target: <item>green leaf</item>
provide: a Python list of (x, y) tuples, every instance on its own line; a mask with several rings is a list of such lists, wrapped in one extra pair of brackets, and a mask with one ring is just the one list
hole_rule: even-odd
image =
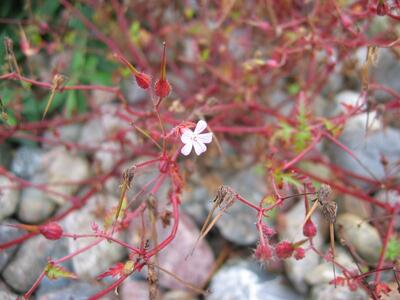
[(296, 179), (289, 173), (284, 173), (279, 170), (276, 170), (274, 176), (275, 174), (275, 180), (278, 185), (282, 185), (284, 183), (290, 184), (300, 188), (302, 187), (302, 183), (300, 182)]
[(131, 25), (129, 30), (129, 34), (131, 38), (134, 43), (139, 43), (140, 38), (140, 34), (141, 26), (139, 22), (138, 21), (134, 21)]
[(397, 239), (399, 238), (393, 236), (389, 239), (385, 255), (385, 258), (389, 260), (393, 261), (400, 257), (400, 239)]
[(77, 278), (76, 274), (66, 270), (66, 269), (59, 265), (57, 265), (50, 261), (46, 266), (45, 269), (45, 273), (47, 277), (51, 280), (55, 280), (59, 278), (68, 278), (75, 279)]
[(288, 85), (287, 90), (290, 96), (291, 95), (295, 95), (299, 93), (300, 89), (300, 85), (296, 83), (293, 83)]
[(66, 111), (67, 117), (71, 117), (77, 110), (77, 102), (76, 91), (73, 90), (68, 93), (68, 94), (66, 102)]

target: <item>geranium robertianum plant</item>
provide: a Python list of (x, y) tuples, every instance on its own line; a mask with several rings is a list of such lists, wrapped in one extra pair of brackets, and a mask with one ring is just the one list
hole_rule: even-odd
[[(0, 245), (2, 251), (40, 234), (49, 239), (73, 239), (96, 238), (89, 246), (57, 259), (51, 258), (25, 297), (29, 298), (45, 276), (53, 280), (61, 277), (74, 278), (78, 277), (59, 264), (103, 243), (115, 243), (127, 248), (130, 257), (111, 266), (96, 278), (112, 277), (115, 281), (90, 298), (98, 299), (117, 288), (129, 275), (148, 267), (151, 297), (156, 298), (156, 270), (175, 276), (156, 262), (155, 257), (174, 240), (180, 222), (182, 190), (190, 185), (190, 172), (206, 173), (215, 166), (210, 161), (224, 160), (228, 155), (223, 146), (228, 144), (239, 162), (245, 158), (261, 168), (269, 193), (262, 199), (247, 199), (235, 191), (237, 187), (224, 185), (211, 191), (215, 196), (213, 208), (200, 233), (199, 240), (204, 239), (223, 214), (233, 205), (246, 205), (256, 212), (255, 227), (260, 235), (253, 256), (266, 265), (270, 260), (301, 259), (313, 252), (342, 272), (331, 283), (338, 286), (346, 285), (351, 289), (363, 288), (375, 300), (389, 291), (382, 272), (393, 272), (392, 278), (398, 279), (398, 234), (394, 229), (400, 206), (378, 201), (370, 192), (346, 181), (354, 175), (326, 159), (318, 146), (323, 142), (336, 145), (362, 166), (361, 161), (339, 138), (349, 119), (365, 113), (399, 111), (399, 91), (374, 81), (373, 75), (377, 54), (381, 48), (389, 49), (398, 55), (399, 37), (399, 1), (222, 1), (203, 6), (192, 6), (185, 2), (178, 4), (110, 1), (105, 2), (60, 0), (19, 10), (0, 22), (8, 25), (0, 32), (3, 39), (0, 109), (1, 115), (0, 135), (2, 142), (17, 145), (29, 142), (48, 147), (62, 146), (69, 151), (79, 151), (91, 159), (102, 145), (88, 145), (59, 138), (62, 125), (77, 124), (110, 114), (131, 127), (119, 128), (104, 137), (103, 143), (114, 142), (120, 145), (118, 159), (110, 170), (95, 168), (90, 179), (67, 183), (84, 188), (82, 194), (63, 195), (68, 205), (40, 225), (16, 225), (26, 231), (23, 235)], [(369, 266), (354, 258), (361, 271), (355, 274), (336, 262), (333, 230), (336, 217), (336, 202), (325, 202), (318, 196), (322, 185), (341, 195), (347, 194), (384, 212), (378, 225), (383, 245), (377, 265)], [(112, 208), (100, 213), (103, 223), (93, 222), (91, 234), (67, 233), (60, 224), (70, 214), (85, 207), (91, 196), (102, 191), (108, 178), (117, 178), (120, 183), (119, 198)], [(281, 240), (268, 222), (294, 198), (304, 202), (308, 213), (300, 230), (303, 235), (297, 240)], [(322, 95), (330, 102), (336, 92), (327, 84), (339, 74), (359, 90), (359, 105), (344, 105), (344, 112), (338, 115), (320, 114), (318, 98)], [(129, 244), (117, 236), (140, 218), (148, 220), (154, 229), (160, 223), (171, 231), (163, 241), (143, 233), (139, 244)], [(316, 249), (312, 241), (320, 229), (313, 221), (314, 208), (323, 210), (330, 225), (331, 250)], [(0, 174), (15, 182), (18, 190), (29, 186), (50, 194), (57, 184), (35, 184), (16, 176), (5, 167), (0, 167)], [(389, 171), (384, 179), (356, 177), (378, 189), (397, 190), (398, 173)], [(146, 168), (154, 169), (158, 174), (153, 181), (133, 192), (146, 197), (132, 196), (133, 184)], [(159, 213), (152, 204), (164, 181), (169, 183), (167, 208)], [(94, 93), (107, 93), (117, 110), (101, 110)], [(302, 167), (302, 162), (329, 169), (332, 176), (326, 178)], [(365, 61), (357, 68), (353, 58), (360, 49), (368, 49)], [(378, 104), (373, 96), (378, 91), (386, 93), (387, 101)], [(135, 144), (126, 137), (129, 131), (135, 132), (138, 138)], [(130, 90), (124, 89), (123, 78), (135, 86)], [(203, 290), (185, 283), (187, 287), (200, 294)], [(69, 56), (70, 63), (60, 60), (61, 55)], [(53, 139), (43, 134), (47, 131), (53, 132)], [(134, 163), (137, 156), (149, 158)], [(52, 64), (36, 63), (43, 58)]]

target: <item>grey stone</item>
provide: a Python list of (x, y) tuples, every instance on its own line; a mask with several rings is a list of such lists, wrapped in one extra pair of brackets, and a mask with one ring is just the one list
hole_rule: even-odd
[(354, 291), (349, 290), (348, 286), (336, 286), (328, 284), (323, 284), (314, 287), (311, 292), (310, 300), (327, 300), (325, 299), (334, 300), (365, 300), (369, 299), (365, 291), (359, 288), (358, 290)]
[[(57, 206), (55, 202), (50, 198), (49, 198), (47, 193), (33, 187), (27, 187), (22, 191), (20, 204), (18, 210), (18, 217), (23, 223), (36, 224), (40, 223), (44, 221), (53, 214)], [(36, 184), (46, 183), (46, 181), (40, 173), (32, 178), (32, 182)]]
[[(87, 160), (82, 157), (72, 154), (63, 148), (62, 147), (56, 148), (46, 154), (44, 159), (45, 168), (48, 179), (48, 185), (51, 186), (52, 190), (66, 196), (66, 197), (74, 195), (79, 188), (78, 182), (88, 178), (90, 170)], [(67, 201), (64, 197), (52, 194), (51, 198), (59, 204), (63, 204)], [(72, 184), (59, 184), (63, 182), (72, 182)]]
[(122, 157), (123, 153), (121, 144), (117, 142), (112, 141), (109, 141), (102, 143), (99, 150), (95, 152), (95, 160), (98, 164), (103, 172), (110, 171), (115, 165)]
[[(228, 240), (240, 245), (250, 245), (255, 243), (258, 239), (258, 232), (255, 225), (257, 211), (249, 207), (238, 201), (236, 201), (221, 217), (216, 224), (222, 235)], [(239, 194), (250, 202), (256, 205), (262, 200), (266, 193), (266, 186), (261, 176), (256, 174), (254, 169), (241, 171), (225, 183), (234, 189)], [(211, 210), (212, 203), (208, 202)]]
[[(400, 73), (400, 60), (390, 48), (380, 48), (378, 54), (378, 58), (377, 65), (372, 69), (371, 73), (375, 83), (381, 84), (394, 90), (400, 93), (400, 88), (397, 79)], [(388, 94), (378, 90), (375, 94), (378, 99), (387, 98), (389, 97)]]
[(5, 300), (16, 300), (18, 296), (18, 295), (15, 294), (10, 291), (2, 290), (0, 288), (0, 299)]
[[(340, 138), (340, 141), (350, 149), (353, 153), (362, 163), (365, 167), (361, 166), (357, 161), (344, 151), (337, 146), (332, 144), (330, 150), (332, 162), (333, 162), (342, 168), (358, 175), (373, 179), (383, 180), (386, 176), (386, 174), (380, 160), (383, 154), (387, 159), (389, 164), (388, 168), (394, 168), (397, 161), (400, 161), (400, 133), (398, 130), (391, 128), (384, 129), (386, 130), (371, 132), (365, 137), (365, 129), (354, 128), (345, 131)], [(363, 188), (368, 188), (370, 185), (364, 181), (352, 179), (351, 182)]]
[(362, 219), (355, 215), (347, 213), (338, 216), (336, 221), (335, 228), (336, 232), (340, 231), (342, 236), (347, 243), (351, 244), (360, 256), (364, 259), (371, 265), (376, 264), (379, 258), (382, 247), (382, 242), (380, 238), (379, 233), (375, 228)]
[[(305, 276), (305, 281), (309, 284), (313, 286), (323, 284), (327, 284), (333, 280), (335, 276), (340, 276), (343, 272), (337, 267), (334, 274), (332, 263), (328, 262), (322, 262), (314, 267), (310, 268)], [(356, 274), (358, 273), (358, 269), (352, 258), (344, 249), (340, 247), (336, 247), (336, 253), (335, 262), (336, 262), (343, 266), (348, 270)]]
[(1, 206), (0, 213), (0, 221), (7, 217), (13, 215), (17, 207), (19, 200), (19, 190), (18, 190), (16, 185), (8, 178), (4, 176), (0, 176), (0, 208)]
[(371, 204), (365, 202), (353, 196), (349, 195), (344, 195), (336, 199), (336, 200), (338, 207), (338, 214), (347, 212), (356, 215), (360, 217), (360, 218), (367, 219), (371, 217)]
[(121, 300), (127, 300), (136, 299), (145, 300), (149, 300), (149, 287), (148, 282), (144, 281), (126, 280), (125, 280), (122, 285), (122, 286), (120, 290)]
[[(54, 141), (68, 143), (75, 143), (79, 140), (81, 131), (82, 129), (81, 125), (77, 124), (67, 124), (69, 125), (65, 125), (58, 127), (57, 128), (57, 132), (53, 129), (46, 131), (44, 135), (44, 138)], [(44, 142), (44, 147), (52, 147), (51, 143), (50, 145)]]
[[(16, 222), (12, 220), (4, 220), (2, 224), (0, 226), (0, 244), (2, 244), (15, 239), (17, 238), (23, 234), (21, 230), (11, 227), (5, 225), (8, 224), (12, 224)], [(1, 272), (10, 259), (14, 254), (19, 246), (16, 245), (1, 251), (0, 254), (0, 272)]]
[[(173, 241), (164, 249), (158, 255), (158, 261), (161, 266), (189, 283), (197, 287), (202, 287), (206, 281), (208, 276), (212, 270), (214, 265), (214, 256), (211, 249), (205, 240), (201, 240), (197, 245), (192, 255), (188, 256), (191, 252), (199, 235), (199, 231), (193, 221), (186, 214), (181, 214), (177, 233)], [(159, 277), (159, 282), (161, 286), (171, 289), (188, 289), (168, 274), (160, 272)], [(160, 241), (165, 239), (172, 229), (171, 226), (163, 229), (159, 225), (159, 235)]]
[[(110, 243), (104, 240), (95, 246), (77, 256), (73, 257), (72, 262), (75, 273), (81, 278), (94, 278), (106, 270), (116, 262), (122, 259), (126, 253), (126, 249), (114, 243)], [(95, 222), (100, 226), (104, 221), (101, 217), (96, 215), (96, 213), (100, 208), (108, 210), (112, 207), (117, 205), (118, 199), (108, 195), (97, 194), (90, 198), (86, 206), (78, 211), (75, 211), (68, 215), (65, 220), (65, 228), (67, 232), (72, 232), (78, 234), (88, 234), (93, 233), (90, 223)], [(68, 239), (68, 245), (70, 253), (89, 245), (94, 242), (96, 238), (79, 238), (75, 240), (73, 239)], [(118, 233), (113, 236), (121, 240), (122, 240), (122, 236)]]
[(262, 271), (259, 265), (252, 261), (238, 260), (237, 261), (233, 260), (225, 264), (213, 277), (210, 286), (210, 295), (205, 298), (209, 300), (262, 300), (266, 299), (271, 300), (279, 300), (283, 299), (288, 300), (298, 300), (303, 299), (300, 295), (296, 294), (289, 286), (285, 284), (281, 276), (272, 275)]
[(40, 170), (41, 166), (41, 162), (43, 151), (37, 148), (26, 146), (21, 146), (15, 153), (14, 158), (11, 165), (11, 171), (16, 175), (24, 179), (29, 179), (36, 173)]
[(20, 248), (17, 253), (8, 264), (2, 272), (2, 276), (6, 283), (14, 289), (15, 291), (23, 293), (28, 291), (43, 270), (47, 262), (46, 252), (53, 246), (53, 242), (48, 240), (41, 236), (36, 236), (26, 241)]
[[(100, 285), (96, 285), (92, 283), (84, 282), (75, 282), (70, 285), (66, 287), (59, 289), (55, 291), (44, 294), (37, 297), (37, 300), (85, 300), (87, 299), (106, 287)], [(115, 291), (112, 291), (106, 296), (104, 296), (100, 299), (109, 300), (115, 299), (113, 295)]]

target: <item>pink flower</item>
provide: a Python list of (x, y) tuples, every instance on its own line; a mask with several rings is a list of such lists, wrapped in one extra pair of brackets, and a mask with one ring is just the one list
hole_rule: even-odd
[(212, 133), (205, 133), (201, 134), (207, 127), (207, 123), (201, 119), (197, 124), (195, 130), (193, 131), (187, 128), (182, 129), (183, 134), (181, 136), (181, 140), (185, 145), (181, 148), (181, 153), (186, 156), (191, 153), (193, 146), (197, 155), (200, 155), (207, 150), (206, 144), (212, 142)]

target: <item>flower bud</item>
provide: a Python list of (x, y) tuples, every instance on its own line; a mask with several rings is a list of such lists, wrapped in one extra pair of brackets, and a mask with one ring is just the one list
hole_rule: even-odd
[(149, 88), (151, 80), (151, 77), (145, 73), (141, 72), (137, 72), (139, 73), (135, 74), (135, 78), (138, 85), (140, 87), (143, 89), (145, 89)]
[(61, 238), (63, 233), (63, 230), (61, 226), (54, 222), (53, 222), (39, 226), (39, 232), (46, 238), (50, 240), (57, 240)]
[(305, 256), (305, 250), (303, 248), (299, 247), (300, 248), (296, 248), (294, 252), (294, 257), (296, 260), (300, 260), (304, 258)]
[(308, 219), (304, 225), (303, 228), (303, 233), (305, 237), (311, 238), (315, 236), (317, 232), (317, 228), (316, 227), (312, 221), (311, 219)]
[(380, 0), (377, 5), (376, 11), (377, 13), (377, 15), (381, 16), (385, 16), (387, 13), (387, 7), (385, 2), (384, 1)]
[(293, 244), (287, 241), (282, 241), (277, 244), (275, 248), (275, 252), (278, 258), (283, 259), (289, 258), (293, 253), (294, 249)]
[(262, 224), (262, 232), (264, 236), (268, 238), (271, 237), (276, 234), (276, 233), (275, 229), (265, 224)]
[(264, 261), (266, 261), (272, 258), (272, 251), (271, 247), (267, 244), (264, 245), (258, 244), (254, 254), (255, 258), (263, 262)]
[(169, 83), (166, 79), (160, 79), (156, 82), (155, 87), (155, 93), (158, 97), (163, 98), (169, 95), (170, 91), (171, 91), (171, 87)]

